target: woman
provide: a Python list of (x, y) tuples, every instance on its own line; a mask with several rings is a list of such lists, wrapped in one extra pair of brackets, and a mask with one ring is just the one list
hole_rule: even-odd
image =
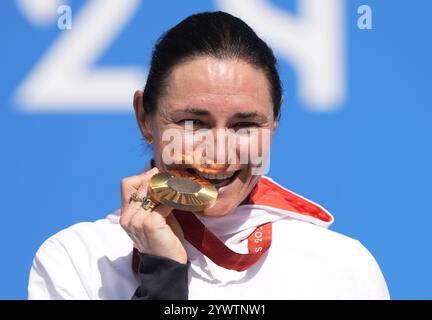
[[(262, 154), (272, 141), (264, 142), (264, 133), (274, 134), (280, 117), (282, 92), (275, 58), (271, 50), (243, 21), (226, 13), (214, 12), (190, 16), (163, 35), (154, 48), (149, 75), (144, 91), (134, 92), (134, 107), (139, 127), (145, 140), (152, 146), (154, 157), (147, 171), (122, 180), (122, 208), (95, 223), (80, 223), (60, 232), (46, 241), (36, 254), (30, 276), (29, 299), (303, 299), (387, 299), (389, 295), (381, 271), (371, 254), (357, 241), (328, 230), (333, 218), (326, 210), (310, 201), (287, 190), (270, 179), (257, 174), (250, 156), (246, 162), (228, 161), (230, 149), (225, 152), (224, 161), (216, 163), (195, 157), (190, 161), (172, 163), (172, 158), (191, 159), (182, 142), (178, 152), (165, 152), (169, 142), (163, 136), (170, 130), (179, 131), (185, 138), (201, 130), (225, 132), (221, 139), (255, 131), (259, 133), (259, 139), (248, 138), (249, 148), (256, 144)], [(157, 173), (174, 169), (191, 172), (207, 179), (219, 189), (215, 205), (200, 212), (188, 213), (177, 211), (166, 205), (154, 201), (147, 193), (150, 178)], [(242, 158), (235, 144), (234, 159)], [(194, 139), (192, 150), (198, 147)]]

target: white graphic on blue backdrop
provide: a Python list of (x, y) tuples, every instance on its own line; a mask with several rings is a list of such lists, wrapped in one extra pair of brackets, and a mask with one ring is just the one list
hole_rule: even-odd
[[(142, 67), (136, 65), (101, 67), (96, 67), (92, 64), (106, 52), (140, 7), (141, 0), (93, 0), (85, 3), (74, 16), (74, 27), (70, 30), (59, 32), (57, 37), (24, 79), (17, 89), (14, 96), (16, 104), (25, 112), (130, 112), (131, 93), (138, 88), (142, 88), (145, 82), (146, 72)], [(345, 73), (344, 8), (344, 0), (329, 0), (325, 1), (305, 0), (298, 1), (298, 14), (292, 14), (264, 0), (217, 0), (215, 3), (219, 9), (229, 12), (240, 17), (250, 24), (275, 50), (279, 57), (292, 65), (298, 77), (298, 96), (303, 105), (313, 111), (324, 112), (337, 110), (343, 103), (346, 95)], [(16, 2), (22, 13), (36, 28), (56, 21), (57, 8), (66, 2), (57, 0), (30, 1), (20, 0)]]
[[(74, 19), (74, 26), (71, 30), (60, 32), (58, 37), (33, 68), (16, 91), (16, 101), (25, 111), (34, 112), (95, 112), (130, 111), (130, 101), (133, 90), (142, 87), (145, 82), (146, 74), (142, 67), (132, 66), (93, 68), (92, 63), (99, 58), (112, 43), (125, 26), (139, 6), (141, 0), (125, 0), (121, 1), (105, 0), (93, 0), (85, 3)], [(54, 8), (57, 13), (57, 7), (50, 5), (42, 5), (47, 1), (35, 2), (31, 4), (32, 8), (38, 7), (37, 3), (48, 11)], [(28, 6), (31, 2), (23, 1), (20, 6)], [(43, 9), (37, 9), (43, 14), (49, 16)]]
[(252, 26), (258, 34), (262, 36), (278, 54), (278, 56), (292, 64), (297, 73), (299, 96), (304, 105), (315, 111), (332, 111), (338, 108), (343, 103), (345, 96), (345, 77), (344, 6), (343, 0), (330, 0), (324, 1), (306, 0), (298, 1), (298, 15), (292, 15), (264, 0), (217, 0), (219, 7), (224, 10), (240, 17)]

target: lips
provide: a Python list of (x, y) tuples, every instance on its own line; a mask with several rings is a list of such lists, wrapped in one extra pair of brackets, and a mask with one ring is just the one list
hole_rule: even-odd
[(204, 172), (195, 168), (188, 168), (187, 171), (193, 174), (195, 174), (207, 180), (213, 184), (216, 188), (219, 188), (225, 186), (229, 184), (237, 177), (240, 170), (233, 171), (227, 172), (216, 172), (210, 173)]
[[(197, 164), (192, 161), (193, 159), (192, 154), (175, 154), (172, 158), (176, 160), (173, 165), (170, 166), (172, 170), (184, 170), (188, 172), (196, 175), (211, 182), (216, 188), (219, 188), (228, 185), (233, 182), (238, 175), (242, 168), (236, 168), (233, 170), (229, 165), (216, 163), (213, 161), (208, 161), (204, 163)], [(182, 164), (175, 164), (179, 162)]]
[(201, 177), (210, 180), (223, 180), (231, 178), (235, 173), (236, 172), (224, 173), (216, 174), (212, 174), (201, 172), (197, 170), (194, 170), (195, 173)]

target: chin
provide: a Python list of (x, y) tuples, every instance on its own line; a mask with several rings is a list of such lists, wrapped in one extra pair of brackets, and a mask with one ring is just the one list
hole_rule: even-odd
[(208, 217), (222, 217), (227, 215), (232, 212), (232, 211), (237, 205), (234, 203), (230, 203), (227, 201), (222, 200), (224, 199), (218, 199), (215, 205), (212, 207), (201, 212), (197, 212), (196, 214)]
[(247, 170), (245, 170), (239, 174), (237, 178), (228, 185), (222, 188), (219, 188), (219, 195), (217, 200), (214, 206), (201, 212), (196, 213), (199, 215), (211, 217), (222, 217), (232, 213), (235, 208), (245, 201), (251, 191), (255, 185), (259, 178), (260, 177), (253, 177), (249, 176)]

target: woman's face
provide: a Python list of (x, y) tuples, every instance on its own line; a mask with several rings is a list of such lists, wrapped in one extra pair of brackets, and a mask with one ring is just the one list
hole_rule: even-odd
[[(208, 216), (224, 216), (245, 200), (259, 178), (250, 159), (245, 162), (241, 153), (254, 148), (260, 153), (271, 143), (263, 138), (262, 132), (273, 134), (277, 124), (274, 119), (272, 98), (270, 92), (270, 84), (263, 71), (241, 60), (227, 59), (219, 59), (211, 57), (199, 57), (174, 67), (168, 77), (166, 87), (159, 98), (157, 110), (152, 116), (144, 114), (142, 108), (142, 91), (136, 91), (134, 99), (135, 112), (143, 135), (152, 144), (156, 166), (162, 171), (171, 169), (191, 171), (208, 179), (218, 188), (219, 194), (215, 206), (197, 214)], [(196, 137), (197, 132), (213, 133), (214, 141), (209, 145), (217, 150), (210, 158), (208, 150), (202, 153), (196, 150), (203, 150), (203, 140)], [(162, 137), (170, 132), (178, 132), (185, 139), (175, 144), (182, 147), (178, 150), (166, 149), (173, 141)], [(249, 148), (240, 147), (239, 144), (230, 144), (227, 139), (244, 137), (243, 143), (249, 144)], [(185, 160), (180, 165), (167, 160), (167, 154), (173, 159)], [(248, 136), (247, 132), (258, 132), (258, 136)], [(216, 165), (216, 152), (219, 158)], [(193, 147), (188, 149), (186, 143)]]

